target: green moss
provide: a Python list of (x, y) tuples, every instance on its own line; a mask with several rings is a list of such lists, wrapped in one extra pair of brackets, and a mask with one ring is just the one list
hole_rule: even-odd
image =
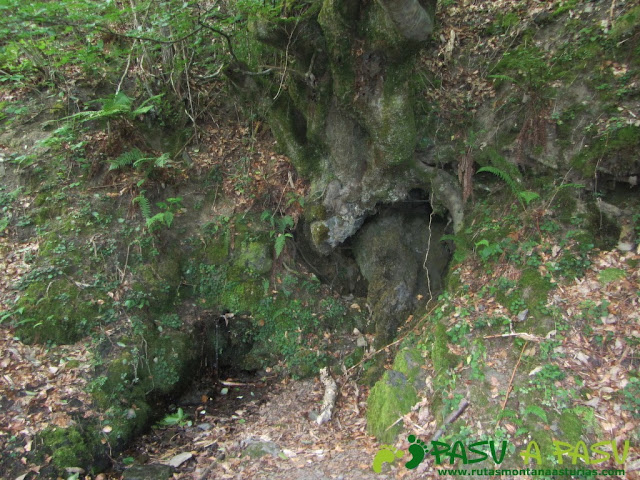
[(93, 456), (90, 446), (92, 442), (88, 441), (76, 427), (62, 428), (55, 427), (44, 430), (41, 434), (43, 448), (51, 454), (51, 462), (57, 468), (59, 472), (63, 472), (65, 468), (74, 467), (78, 467), (86, 469), (90, 466)]
[(269, 241), (250, 241), (245, 244), (241, 244), (239, 249), (233, 262), (233, 270), (236, 275), (246, 278), (249, 278), (270, 272), (273, 264), (272, 259), (272, 253), (271, 246)]
[(582, 419), (571, 410), (564, 410), (561, 414), (558, 420), (558, 424), (564, 435), (563, 434), (564, 441), (574, 444), (581, 440), (583, 432)]
[(111, 406), (104, 412), (105, 420), (104, 419), (105, 426), (111, 427), (111, 431), (107, 435), (112, 448), (121, 448), (133, 439), (135, 436), (140, 434), (147, 428), (152, 417), (153, 412), (149, 404), (140, 397), (136, 397), (135, 401), (127, 404), (122, 403), (117, 400), (112, 401)]
[(193, 365), (197, 352), (193, 348), (193, 339), (190, 335), (180, 332), (161, 333), (155, 337), (146, 337), (148, 348), (144, 361), (147, 365), (148, 375), (142, 384), (146, 391), (152, 391), (154, 395), (166, 395), (176, 390), (177, 387), (190, 381), (189, 371), (193, 371)]
[(327, 216), (327, 212), (325, 206), (320, 203), (314, 203), (306, 205), (305, 210), (305, 215), (307, 222), (312, 223), (312, 222), (321, 221), (319, 222), (326, 220)]
[(631, 36), (635, 32), (637, 32), (640, 26), (640, 6), (635, 6), (617, 19), (611, 30), (610, 35), (613, 38), (619, 40), (625, 37)]
[(131, 352), (128, 351), (123, 353), (111, 362), (105, 375), (102, 380), (102, 384), (99, 390), (102, 394), (96, 398), (99, 407), (104, 408), (108, 408), (111, 398), (116, 397), (132, 390), (135, 383), (139, 381), (135, 373), (137, 369), (137, 365), (138, 359), (133, 356)]
[(218, 305), (233, 312), (250, 312), (255, 311), (260, 301), (264, 295), (264, 289), (262, 282), (245, 280), (243, 281), (229, 281), (226, 285), (221, 295), (218, 300)]
[(358, 13), (352, 2), (344, 2), (331, 0), (323, 3), (318, 16), (318, 21), (323, 31), (331, 64), (331, 71), (333, 78), (333, 92), (341, 105), (349, 105), (352, 99), (355, 76), (350, 58), (344, 58), (350, 55), (353, 39), (347, 33), (351, 24)]
[(59, 208), (45, 206), (40, 208), (36, 209), (34, 213), (31, 217), (35, 225), (40, 226), (44, 225), (47, 222), (56, 218), (61, 213)]
[(204, 249), (204, 257), (207, 262), (214, 265), (222, 263), (227, 260), (230, 252), (230, 233), (228, 229), (224, 229), (226, 230), (216, 238), (208, 239), (207, 245)]
[(557, 17), (574, 9), (575, 9), (578, 2), (578, 0), (567, 0), (563, 2), (560, 2), (557, 8), (552, 12), (552, 16)]
[(180, 390), (191, 378), (189, 373), (195, 371), (194, 364), (198, 349), (194, 349), (192, 336), (181, 332), (159, 333), (153, 330), (151, 324), (138, 328), (138, 334), (143, 335), (140, 347), (132, 345), (109, 363), (104, 374), (93, 381), (90, 388), (95, 404), (104, 411), (104, 423), (112, 428), (108, 436), (112, 446), (122, 446), (144, 430), (148, 425), (153, 413), (150, 404), (158, 398), (164, 398)]
[(557, 191), (554, 204), (554, 210), (557, 212), (559, 221), (564, 224), (569, 224), (575, 217), (577, 206), (577, 202), (574, 189), (569, 188), (562, 188)]
[(537, 270), (530, 268), (525, 270), (524, 270), (519, 281), (519, 293), (528, 308), (532, 311), (539, 309), (540, 305), (546, 304), (547, 296), (552, 287), (551, 282), (547, 279), (542, 277)]
[(280, 147), (282, 147), (284, 153), (288, 155), (299, 174), (305, 177), (311, 177), (319, 171), (323, 148), (314, 138), (308, 138), (307, 125), (307, 119), (303, 113), (284, 99), (279, 99), (269, 111), (269, 123)]
[(535, 441), (540, 449), (542, 463), (538, 465), (536, 464), (536, 460), (531, 460), (530, 466), (536, 465), (534, 467), (543, 469), (550, 468), (556, 468), (556, 458), (553, 454), (554, 452), (553, 441), (554, 439), (550, 431), (542, 427), (525, 424), (528, 429), (531, 439), (528, 443)]
[(405, 375), (410, 383), (414, 383), (418, 378), (424, 363), (423, 359), (419, 350), (415, 348), (405, 348), (396, 355), (393, 366), (393, 369)]
[(312, 223), (310, 228), (311, 230), (311, 234), (312, 240), (315, 245), (321, 245), (328, 240), (329, 234), (329, 229), (327, 225), (323, 222), (318, 221)]
[(374, 106), (368, 105), (362, 107), (362, 122), (373, 140), (373, 150), (374, 160), (380, 167), (401, 165), (411, 161), (416, 143), (417, 134), (408, 79), (411, 74), (411, 64), (393, 64), (387, 66), (385, 80), (381, 98)]
[(432, 342), (431, 357), (433, 367), (437, 375), (445, 374), (450, 367), (455, 364), (456, 357), (449, 350), (447, 344), (448, 338), (445, 326), (439, 322), (435, 326), (433, 344)]
[(49, 282), (39, 281), (31, 283), (16, 305), (17, 310), (24, 309), (18, 321), (17, 334), (24, 342), (46, 342), (50, 341), (59, 344), (72, 343), (89, 334), (91, 329), (97, 324), (100, 317), (100, 309), (99, 300), (104, 296), (90, 288), (81, 288), (67, 278), (53, 280)]
[(148, 306), (152, 312), (162, 313), (172, 306), (176, 297), (175, 293), (181, 282), (181, 274), (180, 259), (176, 257), (175, 252), (158, 256), (153, 262), (139, 266), (136, 270), (136, 274), (140, 281), (133, 283), (131, 299), (135, 306), (140, 308), (144, 305)]
[(367, 403), (367, 428), (370, 434), (375, 435), (381, 443), (392, 443), (401, 430), (400, 422), (396, 423), (398, 419), (408, 412), (418, 402), (418, 394), (405, 375), (394, 370), (388, 370), (371, 390)]
[(630, 125), (612, 131), (595, 139), (591, 144), (587, 146), (571, 160), (571, 166), (577, 169), (586, 177), (593, 177), (598, 165), (602, 165), (609, 164), (608, 170), (615, 175), (622, 176), (630, 174), (636, 160), (634, 153), (640, 149), (640, 127)]

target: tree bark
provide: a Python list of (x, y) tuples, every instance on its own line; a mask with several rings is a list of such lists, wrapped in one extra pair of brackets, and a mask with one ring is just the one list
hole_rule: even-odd
[[(257, 41), (280, 51), (285, 63), (274, 78), (247, 74), (247, 66), (235, 64), (226, 73), (235, 85), (262, 105), (279, 144), (301, 175), (311, 181), (311, 191), (305, 207), (304, 231), (312, 247), (321, 255), (332, 255), (337, 246), (357, 235), (353, 245), (356, 262), (368, 282), (368, 302), (373, 312), (377, 347), (394, 338), (396, 328), (406, 320), (421, 292), (417, 291), (426, 272), (410, 263), (413, 250), (399, 241), (413, 232), (375, 232), (377, 222), (359, 232), (366, 219), (382, 207), (409, 199), (412, 191), (420, 190), (436, 213), (450, 216), (455, 232), (461, 227), (463, 218), (462, 196), (456, 176), (442, 169), (422, 163), (415, 153), (417, 132), (414, 118), (411, 82), (415, 60), (423, 43), (432, 34), (436, 0), (316, 0), (303, 12), (289, 18), (254, 19), (250, 27)], [(431, 263), (446, 265), (445, 256)], [(431, 244), (439, 246), (439, 238), (434, 238)], [(301, 4), (288, 4), (293, 11)]]
[(415, 158), (416, 130), (410, 81), (416, 56), (422, 44), (432, 33), (436, 0), (317, 0), (304, 12), (295, 17), (271, 19), (254, 18), (250, 28), (258, 41), (285, 53), (285, 65), (280, 69), (281, 79), (248, 78), (236, 64), (226, 72), (245, 91), (258, 91), (254, 84), (269, 82), (271, 96), (266, 102), (270, 124), (280, 146), (291, 159), (299, 173), (312, 181), (311, 197), (319, 199), (312, 213), (307, 216), (312, 243), (319, 252), (326, 254), (356, 233), (367, 217), (376, 211), (376, 205), (393, 203), (405, 199), (412, 188), (434, 193), (434, 201), (450, 214), (456, 230), (462, 223), (461, 195), (457, 181), (450, 173), (431, 167), (424, 168)]

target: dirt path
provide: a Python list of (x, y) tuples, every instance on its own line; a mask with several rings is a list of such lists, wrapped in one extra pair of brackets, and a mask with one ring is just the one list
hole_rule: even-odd
[[(305, 380), (273, 386), (267, 400), (259, 407), (249, 402), (228, 416), (200, 415), (205, 431), (198, 424), (181, 429), (182, 440), (174, 449), (161, 451), (155, 458), (149, 458), (149, 463), (164, 462), (181, 452), (191, 451), (195, 456), (181, 467), (174, 478), (187, 479), (249, 479), (316, 480), (349, 479), (357, 480), (403, 478), (425, 478), (423, 472), (412, 471), (404, 467), (405, 458), (391, 466), (383, 465), (381, 473), (375, 473), (372, 468), (374, 458), (381, 445), (366, 433), (365, 411), (367, 390), (351, 382), (343, 385), (333, 420), (327, 424), (320, 426), (310, 419), (310, 414), (321, 406), (323, 394), (322, 384), (316, 380)], [(231, 387), (228, 395), (246, 394), (246, 390)], [(153, 440), (153, 436), (146, 436), (143, 442)], [(265, 453), (258, 457), (259, 452)]]

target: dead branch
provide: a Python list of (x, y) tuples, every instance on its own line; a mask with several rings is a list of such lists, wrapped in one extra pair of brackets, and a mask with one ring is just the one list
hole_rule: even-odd
[(316, 420), (317, 424), (321, 425), (331, 420), (333, 409), (335, 405), (337, 394), (337, 382), (329, 375), (327, 367), (320, 369), (320, 379), (325, 387), (325, 391), (323, 400), (322, 409)]
[(437, 441), (443, 434), (446, 428), (446, 426), (450, 424), (455, 421), (458, 417), (462, 415), (466, 409), (470, 405), (467, 399), (463, 398), (460, 402), (458, 408), (447, 417), (442, 425), (430, 440), (430, 441)]

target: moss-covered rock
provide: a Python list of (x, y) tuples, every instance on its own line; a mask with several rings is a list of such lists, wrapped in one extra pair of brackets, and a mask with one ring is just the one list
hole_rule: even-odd
[(131, 288), (132, 295), (131, 295), (129, 307), (136, 307), (140, 308), (147, 306), (151, 311), (160, 313), (165, 312), (168, 308), (172, 306), (176, 298), (175, 294), (181, 281), (181, 260), (179, 256), (174, 253), (158, 256), (154, 261), (139, 266), (135, 272), (139, 280)]
[(193, 347), (193, 339), (190, 334), (181, 332), (164, 332), (154, 337), (147, 338), (147, 356), (142, 361), (147, 364), (148, 376), (142, 384), (143, 388), (147, 387), (147, 391), (151, 392), (155, 395), (167, 395), (177, 390), (179, 386), (187, 384), (191, 379), (191, 375), (198, 352)]
[(250, 276), (248, 277), (269, 273), (272, 267), (272, 251), (270, 243), (266, 241), (251, 241), (245, 245), (241, 245), (233, 264), (237, 272), (244, 276)]
[(593, 177), (596, 171), (601, 172), (623, 179), (640, 171), (640, 161), (634, 153), (640, 148), (640, 127), (630, 125), (612, 131), (595, 139), (570, 160), (571, 166), (577, 169), (587, 178)]
[(456, 357), (450, 351), (447, 344), (448, 342), (448, 337), (446, 331), (446, 327), (441, 323), (439, 322), (435, 325), (433, 341), (431, 348), (431, 359), (436, 376), (445, 374), (449, 368), (455, 364)]
[(560, 415), (558, 421), (558, 425), (563, 434), (564, 441), (574, 444), (582, 439), (583, 429), (583, 421), (574, 411), (569, 409), (570, 410), (564, 410)]
[(542, 277), (538, 271), (530, 268), (525, 270), (524, 270), (519, 281), (519, 292), (527, 307), (532, 311), (536, 311), (546, 304), (548, 293), (553, 287), (548, 278)]
[(227, 228), (223, 233), (214, 238), (208, 239), (207, 244), (204, 248), (204, 257), (207, 262), (214, 265), (220, 264), (226, 261), (230, 252), (230, 233)]
[(23, 342), (51, 342), (59, 344), (72, 343), (89, 334), (92, 328), (99, 323), (103, 295), (94, 288), (83, 288), (68, 278), (64, 277), (55, 279), (48, 282), (38, 281), (31, 283), (16, 304), (16, 311), (21, 311), (16, 332)]
[(424, 380), (423, 371), (424, 361), (420, 352), (417, 348), (405, 348), (396, 355), (392, 368), (397, 371), (405, 375), (408, 381), (418, 390), (423, 387)]
[(124, 350), (107, 363), (102, 374), (92, 382), (91, 390), (95, 404), (104, 411), (104, 423), (110, 427), (110, 432), (106, 433), (112, 446), (120, 448), (145, 429), (153, 417), (151, 405), (162, 399), (181, 391), (192, 378), (199, 349), (193, 348), (193, 338), (191, 334), (179, 331), (159, 332), (153, 329), (153, 325), (149, 322), (146, 326), (137, 328), (139, 339), (130, 343), (128, 347), (119, 347)]
[(370, 434), (375, 435), (381, 443), (392, 443), (401, 430), (401, 425), (396, 421), (409, 411), (419, 401), (416, 389), (406, 375), (395, 370), (388, 370), (371, 390), (367, 403), (367, 428)]
[(92, 465), (97, 452), (95, 446), (99, 444), (95, 436), (83, 434), (77, 427), (60, 428), (60, 427), (47, 428), (40, 434), (43, 450), (50, 454), (52, 463), (59, 473), (63, 473), (66, 468), (77, 467), (89, 470)]

